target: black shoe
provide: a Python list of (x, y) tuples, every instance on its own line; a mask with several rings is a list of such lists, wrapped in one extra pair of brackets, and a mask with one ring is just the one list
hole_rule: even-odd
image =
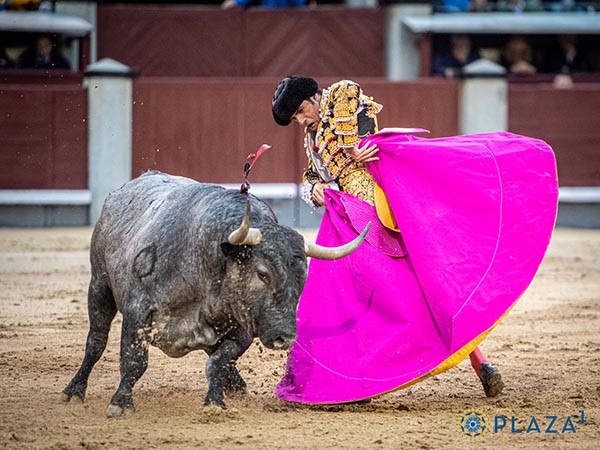
[(371, 403), (371, 398), (367, 398), (365, 399), (354, 401), (348, 402), (345, 404), (354, 405), (362, 405)]
[(485, 393), (487, 397), (495, 397), (499, 395), (502, 391), (504, 387), (500, 372), (491, 364), (487, 362), (481, 363), (479, 377), (482, 383)]

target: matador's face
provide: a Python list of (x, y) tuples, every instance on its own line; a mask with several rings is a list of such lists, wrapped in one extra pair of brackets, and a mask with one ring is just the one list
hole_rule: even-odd
[(312, 131), (316, 131), (320, 120), (319, 111), (319, 94), (316, 94), (308, 99), (303, 101), (300, 106), (292, 116), (291, 119), (296, 122)]

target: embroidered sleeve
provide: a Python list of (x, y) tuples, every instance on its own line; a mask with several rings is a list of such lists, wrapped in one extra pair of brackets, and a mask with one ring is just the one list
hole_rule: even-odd
[(332, 85), (328, 91), (326, 110), (326, 116), (331, 116), (331, 131), (335, 136), (337, 147), (339, 149), (351, 148), (359, 143), (360, 139), (366, 135), (377, 131), (376, 115), (383, 107), (372, 99), (374, 98), (365, 96), (362, 91), (360, 85), (348, 80), (343, 80)]
[(338, 83), (331, 89), (330, 100), (332, 104), (332, 130), (335, 134), (338, 148), (350, 148), (359, 143), (357, 114), (359, 106), (359, 99), (361, 91), (360, 86), (354, 83), (347, 81), (343, 81)]

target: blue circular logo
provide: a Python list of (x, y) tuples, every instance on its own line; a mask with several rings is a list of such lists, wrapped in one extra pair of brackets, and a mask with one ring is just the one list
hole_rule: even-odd
[(481, 438), (488, 430), (487, 420), (484, 414), (474, 409), (468, 409), (464, 414), (459, 417), (458, 424), (459, 431), (467, 440), (476, 440)]

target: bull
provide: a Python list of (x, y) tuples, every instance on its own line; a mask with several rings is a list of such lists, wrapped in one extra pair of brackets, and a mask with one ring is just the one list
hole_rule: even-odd
[(327, 248), (306, 242), (298, 232), (279, 223), (268, 205), (250, 194), (151, 170), (108, 195), (92, 235), (90, 251), (91, 275), (88, 292), (89, 330), (83, 363), (58, 400), (68, 403), (73, 397), (84, 400), (90, 373), (105, 349), (111, 324), (118, 310), (123, 315), (120, 348), (120, 383), (108, 406), (107, 416), (117, 417), (134, 408), (132, 389), (148, 367), (148, 345), (154, 345), (171, 357), (180, 357), (194, 350), (204, 350), (209, 356), (206, 365), (208, 388), (204, 404), (225, 408), (224, 393), (245, 392), (246, 384), (236, 367), (236, 360), (245, 352), (257, 336), (267, 348), (283, 350), (290, 347), (296, 336), (296, 308), (307, 276), (307, 256), (325, 259), (337, 259), (355, 250), (365, 237), (367, 229), (351, 242), (341, 247)]

